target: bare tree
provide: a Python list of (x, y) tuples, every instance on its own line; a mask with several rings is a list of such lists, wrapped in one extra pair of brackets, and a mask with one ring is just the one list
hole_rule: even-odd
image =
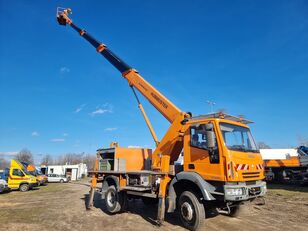
[(17, 154), (16, 153), (15, 159), (19, 161), (33, 164), (34, 160), (33, 162), (33, 156), (30, 150), (29, 150), (25, 148), (23, 149)]
[(83, 163), (87, 165), (88, 170), (93, 170), (95, 165), (96, 157), (96, 155), (90, 154), (86, 154), (83, 159)]
[(84, 153), (79, 153), (81, 154), (75, 153), (66, 153), (66, 154), (58, 156), (58, 158), (53, 162), (56, 164), (62, 165), (67, 164), (78, 164), (83, 162), (84, 157)]
[(0, 169), (2, 170), (6, 168), (9, 168), (9, 161), (2, 157), (0, 157)]
[(46, 154), (42, 157), (41, 161), (41, 165), (50, 165), (54, 163), (52, 156), (48, 154)]
[(267, 144), (266, 143), (261, 141), (261, 142), (258, 143), (259, 150), (260, 149), (271, 149), (271, 147)]

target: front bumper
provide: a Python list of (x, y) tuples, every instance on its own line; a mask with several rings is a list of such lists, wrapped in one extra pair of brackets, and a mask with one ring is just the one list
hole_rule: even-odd
[(266, 182), (262, 181), (257, 181), (253, 183), (245, 182), (239, 182), (232, 184), (228, 184), (224, 185), (224, 189), (225, 201), (243, 201), (255, 198), (260, 196), (264, 196), (265, 195), (267, 191)]
[(48, 182), (47, 179), (42, 179), (44, 180), (40, 180), (39, 184), (40, 182), (40, 185), (43, 185), (47, 183)]
[(39, 187), (39, 182), (35, 183), (30, 183), (29, 186), (31, 188)]

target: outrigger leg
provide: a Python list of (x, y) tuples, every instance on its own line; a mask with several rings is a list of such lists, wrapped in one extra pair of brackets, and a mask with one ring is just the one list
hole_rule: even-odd
[(89, 194), (89, 198), (87, 203), (86, 206), (87, 209), (91, 209), (93, 206), (94, 196), (96, 189), (97, 179), (95, 175), (92, 176), (91, 186)]
[(163, 221), (164, 223), (165, 211), (165, 197), (161, 197), (163, 198), (159, 198), (158, 208), (157, 219), (157, 225), (160, 225), (158, 226), (162, 225)]
[[(86, 209), (91, 209), (93, 206), (94, 199), (94, 195), (96, 190), (97, 184), (97, 177), (99, 177), (95, 174), (93, 174), (92, 177), (91, 182), (91, 186), (89, 194), (89, 198), (86, 204)], [(96, 172), (99, 168), (99, 155), (98, 153), (96, 159), (94, 169)]]

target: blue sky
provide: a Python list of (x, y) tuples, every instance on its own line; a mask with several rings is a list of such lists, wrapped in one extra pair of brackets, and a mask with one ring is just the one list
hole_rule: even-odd
[[(0, 153), (8, 155), (26, 147), (36, 155), (48, 153), (55, 156), (67, 152), (87, 152), (94, 153), (97, 148), (108, 146), (111, 141), (116, 140), (123, 146), (137, 146), (154, 147), (153, 141), (140, 113), (130, 88), (117, 70), (96, 53), (94, 49), (71, 28), (59, 26), (55, 20), (56, 6), (72, 7), (73, 12), (71, 16), (75, 23), (101, 41), (128, 63), (135, 68), (151, 83), (180, 108), (185, 111), (191, 111), (195, 115), (211, 112), (206, 100), (211, 100), (216, 103), (215, 110), (222, 109), (231, 114), (242, 115), (256, 122), (251, 127), (256, 140), (263, 141), (276, 148), (296, 146), (299, 138), (308, 138), (308, 98), (307, 94), (308, 72), (308, 1), (197, 1), (136, 1), (16, 1), (0, 0), (0, 95)], [(161, 138), (170, 124), (142, 98), (143, 103), (157, 133)]]

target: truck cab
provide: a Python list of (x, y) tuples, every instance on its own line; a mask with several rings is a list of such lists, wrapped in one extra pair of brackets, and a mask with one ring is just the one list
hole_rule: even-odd
[[(184, 138), (184, 159), (183, 170), (186, 172), (196, 172), (206, 181), (213, 185), (215, 188), (213, 195), (225, 201), (232, 202), (228, 204), (235, 204), (233, 202), (251, 199), (257, 196), (263, 196), (266, 192), (266, 184), (263, 180), (265, 176), (263, 166), (263, 161), (249, 128), (247, 124), (252, 122), (241, 118), (221, 113), (214, 113), (207, 115), (203, 115), (191, 118), (186, 125), (187, 126)], [(222, 198), (216, 193), (221, 193), (225, 196)]]
[(27, 170), (19, 161), (15, 160), (11, 160), (10, 167), (8, 174), (8, 187), (13, 190), (19, 190), (23, 192), (28, 191), (28, 190), (38, 186), (38, 181), (36, 177), (30, 174)]

